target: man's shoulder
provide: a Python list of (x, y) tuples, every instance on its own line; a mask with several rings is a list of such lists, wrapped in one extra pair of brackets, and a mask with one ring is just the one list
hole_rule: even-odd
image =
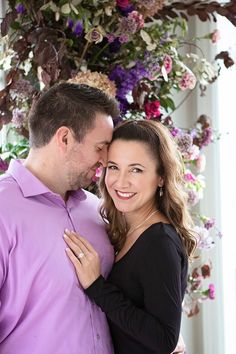
[(20, 191), (18, 184), (16, 182), (12, 176), (8, 174), (5, 174), (0, 176), (0, 201), (1, 199), (0, 207), (3, 206), (4, 208), (4, 203), (11, 203), (11, 205), (14, 201), (14, 197), (16, 197)]
[(17, 186), (16, 182), (12, 176), (6, 173), (0, 176), (0, 193), (2, 194), (6, 193), (11, 189), (15, 187), (13, 186), (17, 187)]

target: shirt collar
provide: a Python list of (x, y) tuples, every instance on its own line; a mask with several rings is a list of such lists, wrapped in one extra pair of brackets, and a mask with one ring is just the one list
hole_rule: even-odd
[[(33, 196), (44, 194), (53, 194), (58, 196), (58, 195), (54, 193), (47, 187), (35, 176), (23, 165), (23, 160), (16, 160), (12, 159), (10, 162), (9, 169), (8, 167), (7, 173), (11, 175), (15, 180), (19, 186), (24, 196), (24, 197), (28, 197)], [(86, 199), (86, 193), (81, 189), (77, 191), (73, 191), (69, 194), (72, 196), (81, 200)]]

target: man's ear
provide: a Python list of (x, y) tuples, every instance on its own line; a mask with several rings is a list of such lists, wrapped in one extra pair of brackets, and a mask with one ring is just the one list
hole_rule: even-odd
[(66, 151), (68, 148), (71, 142), (73, 137), (72, 136), (71, 131), (68, 127), (64, 126), (62, 126), (56, 131), (55, 136), (55, 138), (58, 146), (62, 151)]

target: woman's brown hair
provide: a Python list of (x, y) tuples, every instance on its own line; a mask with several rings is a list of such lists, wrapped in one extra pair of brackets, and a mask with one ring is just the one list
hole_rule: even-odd
[[(153, 156), (157, 163), (157, 174), (163, 178), (164, 182), (163, 190), (163, 194), (160, 198), (159, 187), (156, 193), (156, 208), (165, 215), (172, 226), (176, 229), (182, 240), (186, 250), (188, 257), (191, 257), (196, 245), (196, 239), (192, 230), (193, 224), (187, 205), (187, 197), (184, 188), (184, 168), (182, 160), (175, 143), (167, 128), (159, 122), (143, 120), (127, 121), (116, 127), (113, 134), (112, 142), (116, 140), (143, 142), (148, 147), (150, 152)], [(103, 199), (103, 204), (100, 211), (103, 219), (106, 222), (109, 236), (117, 252), (123, 247), (128, 230), (125, 219), (121, 212), (117, 210), (107, 190), (105, 183), (105, 170), (100, 181), (100, 188)]]

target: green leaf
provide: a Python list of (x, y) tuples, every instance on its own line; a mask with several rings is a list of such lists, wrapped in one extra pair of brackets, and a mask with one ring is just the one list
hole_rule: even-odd
[(20, 23), (17, 21), (13, 21), (10, 26), (11, 28), (15, 30), (19, 30), (21, 27)]

